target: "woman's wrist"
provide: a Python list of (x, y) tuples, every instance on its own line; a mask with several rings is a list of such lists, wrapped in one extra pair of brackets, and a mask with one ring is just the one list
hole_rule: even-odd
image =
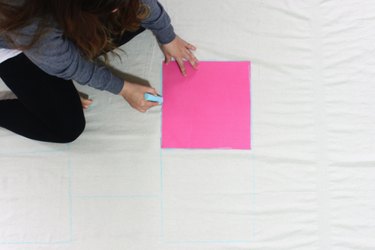
[(123, 96), (124, 96), (128, 83), (129, 82), (125, 81), (123, 82), (123, 86), (118, 95)]

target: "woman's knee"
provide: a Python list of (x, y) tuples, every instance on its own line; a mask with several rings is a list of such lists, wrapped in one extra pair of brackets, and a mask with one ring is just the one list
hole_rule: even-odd
[(65, 123), (59, 128), (58, 135), (58, 142), (61, 143), (70, 143), (74, 141), (82, 134), (85, 129), (86, 123), (86, 122), (83, 116), (82, 119), (79, 119), (74, 121), (70, 121)]

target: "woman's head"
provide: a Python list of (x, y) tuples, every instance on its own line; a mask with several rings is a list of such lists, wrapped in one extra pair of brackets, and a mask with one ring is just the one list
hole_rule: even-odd
[(81, 1), (81, 7), (83, 11), (86, 11), (99, 14), (108, 13), (106, 14), (112, 13), (116, 10), (118, 10), (129, 5), (130, 0), (93, 0), (95, 1), (89, 0), (85, 0)]
[(133, 31), (139, 28), (141, 21), (147, 17), (149, 11), (147, 7), (139, 2), (141, 0), (23, 0), (17, 5), (13, 3), (20, 1), (0, 0), (0, 32), (8, 38), (7, 33), (16, 33), (20, 29), (36, 19), (42, 20), (38, 31), (33, 38), (31, 44), (20, 49), (27, 49), (26, 47), (33, 46), (48, 29), (51, 19), (64, 31), (64, 36), (74, 42), (81, 50), (83, 55), (89, 59), (93, 59), (104, 52), (114, 49), (114, 45), (111, 41), (127, 31)]

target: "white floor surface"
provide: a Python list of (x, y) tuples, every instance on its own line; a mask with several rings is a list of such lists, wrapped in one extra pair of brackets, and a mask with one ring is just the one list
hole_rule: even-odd
[[(120, 97), (85, 87), (78, 87), (94, 99), (94, 105), (86, 112), (87, 130), (77, 141), (68, 145), (47, 144), (28, 140), (0, 128), (0, 250), (212, 250), (375, 250), (375, 1), (371, 0), (163, 0), (178, 34), (198, 47), (197, 56), (200, 60), (216, 60), (221, 61), (252, 60), (252, 151), (212, 150), (160, 150), (161, 107), (144, 114), (132, 110)], [(145, 32), (123, 48), (122, 63), (116, 58), (113, 62), (114, 66), (124, 72), (146, 79), (162, 93), (161, 64), (163, 56), (151, 32)], [(7, 89), (1, 82), (1, 90)]]

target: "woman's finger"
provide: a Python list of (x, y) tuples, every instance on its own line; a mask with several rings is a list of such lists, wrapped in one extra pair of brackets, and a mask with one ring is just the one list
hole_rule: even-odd
[(146, 113), (150, 108), (160, 105), (157, 103), (147, 101), (145, 105), (142, 107), (138, 107), (140, 108), (136, 109), (142, 113)]
[(193, 45), (189, 43), (186, 43), (186, 47), (190, 50), (193, 50), (194, 51), (198, 49)]
[(158, 95), (158, 94), (155, 88), (150, 88), (150, 92), (148, 92), (154, 95)]
[(155, 102), (149, 102), (148, 106), (148, 110), (149, 109), (153, 107), (159, 106), (159, 104)]
[(165, 64), (167, 64), (171, 62), (171, 56), (169, 55), (165, 55)]
[(198, 60), (197, 59), (192, 52), (189, 51), (188, 53), (189, 55), (188, 60), (194, 69), (197, 69), (198, 64)]
[(182, 74), (185, 76), (186, 76), (186, 71), (184, 63), (182, 59), (178, 58), (178, 60), (176, 57), (176, 60), (178, 64)]

